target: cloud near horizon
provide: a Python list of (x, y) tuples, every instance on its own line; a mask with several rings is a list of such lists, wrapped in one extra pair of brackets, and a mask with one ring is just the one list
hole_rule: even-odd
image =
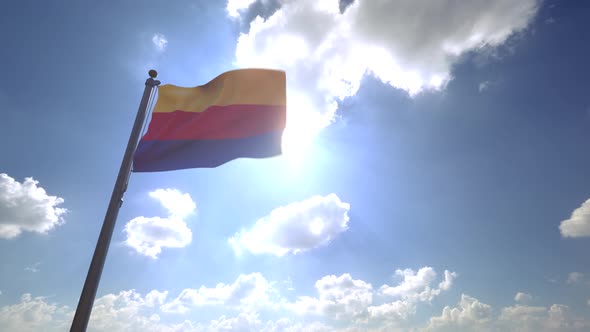
[[(90, 332), (123, 331), (136, 330), (158, 332), (175, 332), (252, 331), (275, 332), (332, 331), (341, 332), (364, 331), (372, 332), (387, 331), (459, 332), (464, 331), (524, 331), (537, 332), (552, 331), (577, 332), (586, 331), (590, 326), (590, 321), (580, 318), (566, 305), (531, 306), (520, 303), (503, 307), (495, 308), (467, 294), (461, 294), (458, 302), (455, 306), (445, 305), (440, 314), (416, 320), (418, 306), (431, 306), (430, 301), (435, 297), (441, 296), (437, 302), (449, 303), (454, 301), (437, 290), (447, 291), (454, 286), (453, 279), (456, 273), (445, 270), (440, 280), (432, 267), (425, 266), (415, 271), (411, 269), (396, 270), (396, 276), (402, 278), (397, 284), (374, 289), (369, 282), (354, 278), (348, 273), (324, 276), (315, 282), (317, 297), (300, 294), (293, 300), (289, 299), (275, 287), (277, 283), (266, 279), (261, 273), (241, 274), (232, 282), (181, 290), (179, 295), (169, 300), (169, 292), (165, 290), (153, 290), (144, 295), (133, 289), (104, 295), (96, 299), (89, 327)], [(45, 297), (34, 297), (30, 294), (24, 294), (18, 302), (0, 307), (0, 326), (15, 330), (32, 331), (62, 331), (68, 329), (73, 315), (73, 308), (51, 302)], [(201, 313), (209, 312), (216, 316), (204, 315), (197, 320), (192, 309)], [(220, 316), (214, 308), (224, 308), (224, 314)], [(396, 289), (385, 294), (383, 289)]]

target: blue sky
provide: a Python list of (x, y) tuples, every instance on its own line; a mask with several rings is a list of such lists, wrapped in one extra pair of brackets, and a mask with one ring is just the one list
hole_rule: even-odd
[(590, 143), (590, 100), (588, 96), (590, 7), (582, 1), (495, 1), (452, 2), (355, 0), (339, 7), (338, 1), (157, 1), (45, 2), (24, 0), (5, 3), (0, 14), (2, 79), (0, 83), (0, 258), (0, 331), (61, 331), (69, 328), (149, 69), (157, 68), (161, 82), (184, 86), (202, 85), (223, 71), (247, 66), (285, 69), (288, 81), (288, 119), (283, 156), (260, 160), (239, 159), (217, 168), (133, 174), (120, 212), (88, 331), (585, 331), (590, 329), (590, 269), (584, 253), (590, 249), (590, 156), (584, 147)]

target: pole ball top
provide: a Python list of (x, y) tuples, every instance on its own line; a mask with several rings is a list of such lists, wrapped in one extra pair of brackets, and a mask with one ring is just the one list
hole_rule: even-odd
[(148, 73), (151, 78), (156, 78), (158, 74), (156, 70), (151, 69)]

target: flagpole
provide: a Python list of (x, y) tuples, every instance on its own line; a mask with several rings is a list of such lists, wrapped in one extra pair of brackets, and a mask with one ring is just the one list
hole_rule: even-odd
[(145, 121), (147, 110), (154, 88), (161, 83), (155, 79), (158, 73), (154, 70), (150, 70), (149, 73), (150, 78), (146, 79), (144, 91), (130, 136), (111, 197), (101, 230), (83, 288), (71, 327), (70, 332), (85, 332), (87, 327), (103, 268), (119, 210), (123, 202), (123, 196), (126, 191), (134, 153), (138, 143), (143, 125)]

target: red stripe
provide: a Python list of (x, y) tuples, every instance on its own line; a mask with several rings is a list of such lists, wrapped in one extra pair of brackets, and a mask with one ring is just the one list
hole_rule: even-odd
[(229, 105), (227, 106), (212, 106), (201, 112), (187, 112), (179, 110), (172, 112), (154, 112), (147, 132), (141, 140), (183, 140), (206, 139), (230, 139), (248, 137), (284, 129), (286, 122), (286, 106), (256, 105)]

